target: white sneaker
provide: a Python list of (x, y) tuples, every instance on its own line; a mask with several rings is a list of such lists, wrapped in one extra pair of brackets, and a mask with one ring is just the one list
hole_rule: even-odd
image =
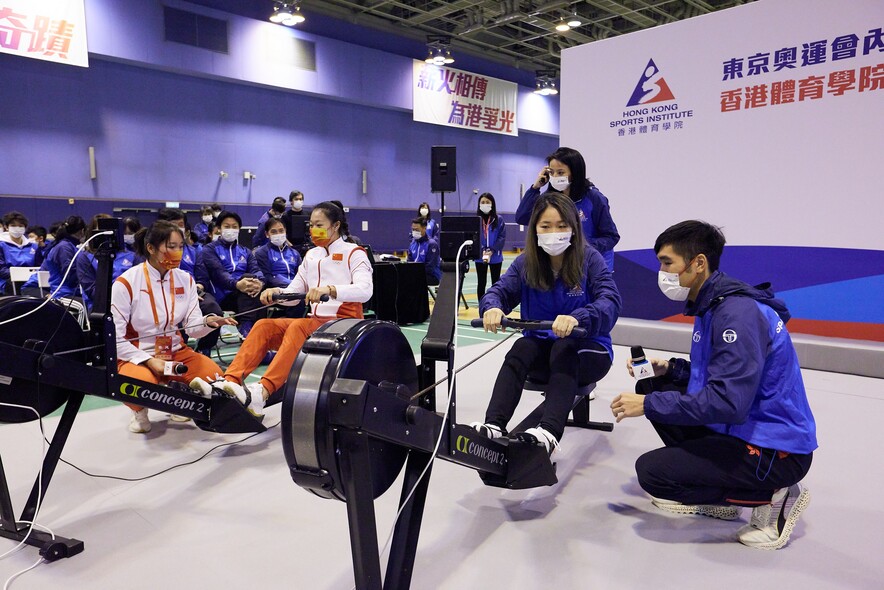
[(260, 381), (245, 385), (246, 389), (251, 397), (248, 407), (249, 411), (256, 417), (262, 417), (264, 414), (265, 401), (263, 394), (264, 389)]
[(199, 377), (195, 377), (189, 384), (190, 388), (194, 390), (207, 399), (212, 397), (212, 385), (205, 380)]
[(538, 427), (530, 428), (516, 435), (519, 440), (526, 442), (537, 444), (543, 446), (551, 457), (558, 447), (559, 442), (554, 435), (542, 427)]
[(170, 420), (174, 422), (182, 423), (190, 421), (190, 418), (185, 416), (170, 414)]
[(500, 438), (506, 435), (497, 425), (478, 422), (472, 422), (469, 426), (474, 429), (480, 434), (491, 439)]
[(148, 433), (151, 429), (151, 424), (148, 417), (148, 408), (143, 408), (135, 413), (134, 411), (128, 427), (130, 432), (135, 433)]
[(799, 517), (810, 501), (810, 491), (799, 483), (787, 488), (781, 488), (774, 493), (771, 503), (754, 508), (749, 524), (741, 528), (737, 534), (738, 539), (742, 544), (759, 549), (775, 550), (785, 546)]
[(652, 497), (652, 504), (660, 509), (674, 514), (685, 515), (698, 515), (725, 520), (734, 520), (740, 516), (741, 508), (734, 506), (712, 505), (688, 505), (675, 501), (660, 498)]

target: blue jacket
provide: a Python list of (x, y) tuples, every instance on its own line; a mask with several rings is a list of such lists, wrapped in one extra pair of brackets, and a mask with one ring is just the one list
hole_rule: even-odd
[(438, 242), (441, 229), (441, 225), (434, 220), (429, 218), (427, 225), (427, 235)]
[(441, 279), (442, 274), (441, 267), (441, 257), (439, 245), (435, 239), (429, 238), (429, 232), (426, 236), (418, 240), (413, 239), (408, 249), (407, 262), (423, 262), (425, 265), (425, 271), (427, 278), (428, 284), (438, 284)]
[(645, 398), (645, 413), (648, 418), (661, 423), (685, 425), (704, 425), (717, 432), (735, 437), (757, 446), (786, 452), (806, 454), (817, 448), (815, 421), (809, 406), (795, 350), (785, 324), (790, 316), (783, 302), (774, 298), (772, 290), (756, 288), (716, 271), (702, 287), (695, 302), (688, 302), (684, 314), (695, 317), (693, 341), (689, 362), (682, 359), (671, 364), (671, 376), (678, 382), (688, 381), (687, 394), (672, 391), (652, 393)]
[[(85, 251), (77, 257), (75, 264), (76, 274), (82, 290), (83, 299), (89, 311), (92, 310), (97, 279), (98, 260), (92, 253)], [(133, 252), (126, 249), (117, 252), (113, 264), (110, 284), (131, 267), (143, 262), (142, 258)]]
[(256, 230), (252, 238), (252, 242), (253, 248), (257, 248), (269, 243), (269, 239), (266, 235), (265, 230), (266, 225), (271, 216), (270, 211), (265, 211), (258, 221)]
[[(609, 269), (613, 271), (613, 248), (619, 242), (620, 238), (617, 228), (611, 216), (608, 200), (602, 192), (594, 185), (590, 185), (589, 191), (582, 197), (574, 201), (580, 217), (586, 241), (603, 255)], [(516, 212), (516, 222), (521, 225), (529, 225), (532, 211), (537, 198), (541, 194), (539, 189), (530, 186), (520, 202)]]
[(301, 256), (295, 249), (286, 243), (281, 249), (270, 242), (253, 251), (258, 265), (267, 282), (268, 286), (285, 288), (289, 285), (296, 275), (301, 262)]
[(195, 237), (197, 242), (201, 244), (205, 243), (209, 241), (209, 232), (208, 225), (200, 219), (200, 222), (193, 226), (192, 231)]
[(39, 248), (24, 236), (22, 245), (20, 246), (12, 241), (11, 238), (0, 241), (0, 293), (2, 293), (10, 277), (10, 267), (32, 267), (38, 264), (37, 257), (39, 254)]
[(229, 244), (220, 239), (203, 247), (201, 256), (195, 270), (195, 280), (204, 286), (207, 291), (212, 293), (215, 298), (219, 302), (229, 294), (236, 290), (236, 283), (247, 273), (264, 282), (264, 277), (251, 250), (234, 242)]
[(478, 257), (474, 260), (478, 263), (483, 263), (481, 253), (486, 249), (492, 249), (492, 254), (489, 263), (494, 264), (502, 263), (503, 259), (502, 251), (506, 240), (506, 226), (503, 217), (498, 215), (492, 223), (488, 223), (482, 218), (482, 230), (480, 236), (481, 246)]
[(200, 258), (203, 247), (199, 242), (193, 245), (185, 245), (183, 249), (181, 261), (179, 267), (182, 270), (195, 278), (195, 270)]
[[(41, 270), (49, 271), (50, 295), (57, 288), (61, 287), (55, 297), (68, 297), (79, 294), (77, 274), (72, 267), (63, 285), (62, 278), (70, 265), (77, 250), (79, 243), (75, 238), (66, 237), (64, 238), (56, 239), (40, 267)], [(36, 272), (25, 284), (21, 288), (38, 287), (38, 279)]]
[[(567, 286), (557, 277), (551, 291), (541, 291), (528, 286), (526, 275), (526, 253), (517, 257), (497, 283), (492, 285), (480, 302), (480, 318), (489, 308), (498, 308), (508, 315), (516, 306), (521, 305), (521, 315), (524, 319), (551, 321), (559, 315), (570, 315), (577, 319), (580, 327), (587, 329), (589, 340), (603, 345), (613, 360), (613, 353), (610, 332), (617, 320), (621, 309), (621, 298), (613, 277), (601, 255), (592, 247), (585, 245), (585, 255), (582, 284), (573, 288)], [(551, 331), (526, 331), (523, 336), (538, 338), (557, 338)]]

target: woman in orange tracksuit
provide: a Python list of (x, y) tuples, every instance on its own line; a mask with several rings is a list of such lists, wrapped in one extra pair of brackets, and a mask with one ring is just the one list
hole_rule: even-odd
[[(319, 203), (312, 210), (310, 220), (312, 241), (316, 246), (307, 252), (293, 281), (285, 289), (273, 288), (261, 292), (261, 303), (268, 304), (272, 302), (272, 295), (276, 293), (306, 293), (306, 300), (311, 306), (312, 317), (293, 319), (285, 318), (263, 319), (256, 323), (225, 373), (223, 379), (211, 384), (204, 378), (193, 379), (190, 386), (208, 395), (214, 386), (238, 397), (256, 417), (262, 415), (265, 401), (274, 392), (285, 384), (298, 353), (308, 337), (324, 323), (337, 318), (362, 318), (362, 303), (371, 298), (373, 290), (372, 268), (364, 249), (343, 239), (349, 232), (342, 204), (336, 201)], [(243, 381), (260, 363), (269, 349), (278, 351), (260, 381), (243, 387)], [(329, 295), (329, 302), (320, 302), (322, 295)]]
[[(147, 261), (123, 273), (112, 285), (111, 308), (116, 330), (118, 366), (118, 373), (151, 383), (158, 383), (176, 380), (187, 382), (198, 376), (214, 377), (221, 373), (221, 369), (210, 358), (197, 353), (187, 346), (177, 328), (183, 324), (191, 336), (200, 337), (225, 324), (236, 324), (235, 320), (212, 315), (204, 317), (200, 311), (194, 282), (191, 276), (178, 268), (185, 243), (182, 229), (167, 221), (158, 221), (135, 234), (135, 251)], [(128, 426), (132, 433), (147, 433), (151, 428), (146, 408), (126, 403), (134, 413)], [(168, 376), (164, 374), (167, 361), (185, 364), (188, 369), (185, 375)]]

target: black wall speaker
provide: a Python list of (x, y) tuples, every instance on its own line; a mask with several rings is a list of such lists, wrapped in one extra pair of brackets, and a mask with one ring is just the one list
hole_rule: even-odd
[(456, 192), (456, 146), (432, 146), (431, 169), (431, 192)]

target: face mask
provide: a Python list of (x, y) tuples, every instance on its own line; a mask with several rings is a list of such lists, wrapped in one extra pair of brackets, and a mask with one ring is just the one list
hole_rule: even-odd
[(275, 234), (270, 236), (270, 241), (274, 246), (281, 247), (286, 243), (287, 236), (284, 234)]
[(412, 229), (411, 235), (412, 233), (412, 237), (414, 240), (418, 240), (421, 239), (422, 235), (421, 232), (413, 230)]
[(479, 204), (479, 209), (482, 213), (486, 215), (490, 213), (492, 209), (492, 205), (488, 204), (481, 204), (480, 206)]
[(237, 240), (239, 233), (239, 229), (223, 228), (221, 231), (221, 239), (226, 242), (233, 242)]
[(551, 187), (557, 191), (561, 192), (568, 188), (570, 184), (567, 176), (551, 176), (549, 182)]
[(683, 287), (680, 285), (679, 278), (691, 265), (694, 262), (691, 260), (683, 271), (677, 273), (658, 271), (658, 286), (662, 293), (668, 298), (674, 301), (685, 301), (688, 297), (690, 291), (690, 287)]
[(310, 230), (312, 242), (317, 246), (324, 247), (328, 246), (331, 240), (329, 238), (329, 233), (326, 228), (312, 227)]
[(426, 217), (429, 213), (429, 209), (425, 208), (420, 208), (419, 211), (420, 215)]
[(303, 208), (303, 201), (301, 200), (295, 200), (291, 202), (291, 206), (292, 210), (297, 211), (301, 211)]
[(171, 270), (179, 267), (182, 258), (183, 250), (168, 250), (164, 253), (160, 253), (161, 258), (158, 261), (161, 266), (167, 270)]
[(211, 215), (203, 215), (201, 218), (203, 222), (207, 224), (211, 222), (213, 220), (213, 216)]
[(220, 211), (213, 211), (212, 215), (214, 219), (215, 218), (216, 218), (220, 215)]
[(25, 228), (18, 226), (11, 226), (8, 231), (10, 236), (15, 239), (19, 239), (23, 236), (25, 232)]
[(123, 240), (125, 244), (129, 245), (133, 245), (135, 240), (135, 238), (134, 234), (127, 234), (123, 236)]
[(537, 235), (538, 240), (538, 244), (549, 256), (557, 256), (563, 253), (569, 247), (572, 234), (571, 230), (564, 232), (560, 232), (540, 234)]

